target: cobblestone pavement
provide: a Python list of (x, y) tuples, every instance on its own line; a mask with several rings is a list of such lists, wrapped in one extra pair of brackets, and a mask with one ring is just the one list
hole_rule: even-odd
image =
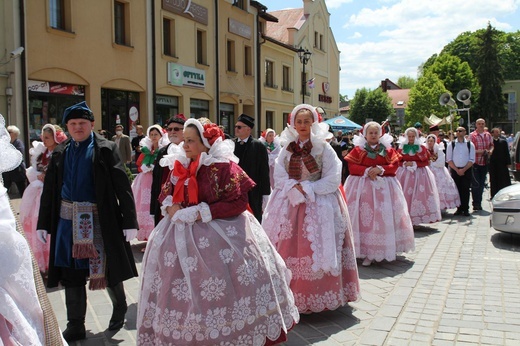
[[(520, 236), (498, 232), (489, 227), (490, 204), (485, 202), (483, 211), (473, 213), (470, 217), (453, 216), (453, 209), (443, 214), (443, 220), (438, 223), (418, 228), (415, 233), (416, 250), (398, 257), (393, 263), (383, 262), (367, 267), (359, 266), (362, 299), (337, 310), (302, 316), (300, 322), (290, 333), (286, 346), (318, 345), (463, 345), (477, 344), (500, 345), (520, 345)], [(114, 333), (107, 330), (112, 308), (106, 291), (88, 292), (88, 308), (86, 320), (87, 339), (72, 345), (136, 345), (136, 315), (139, 284), (139, 278), (125, 281), (129, 310), (124, 328)], [(63, 289), (47, 290), (62, 330), (66, 325), (66, 315)], [(132, 246), (139, 271), (140, 269), (143, 243), (136, 243)]]

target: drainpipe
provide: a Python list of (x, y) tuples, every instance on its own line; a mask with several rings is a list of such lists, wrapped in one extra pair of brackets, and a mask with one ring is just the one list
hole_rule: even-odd
[(215, 41), (214, 39), (215, 45), (215, 66), (216, 64), (215, 71), (215, 102), (214, 106), (216, 117), (216, 122), (219, 126), (221, 124), (220, 107), (220, 89), (219, 85), (220, 75), (220, 64), (219, 45), (220, 41), (219, 34), (219, 1), (215, 0)]
[[(23, 0), (19, 0), (20, 31), (20, 46), (25, 47), (25, 52), (20, 56), (21, 62), (21, 74), (22, 108), (23, 126), (25, 151), (25, 157), (29, 158), (29, 149), (30, 137), (29, 132), (28, 109), (28, 102), (27, 79), (26, 54), (27, 50), (25, 38), (25, 9)], [(24, 161), (28, 164), (28, 159)]]
[(256, 42), (256, 103), (256, 122), (257, 126), (255, 125), (257, 133), (257, 138), (261, 135), (262, 130), (261, 119), (262, 110), (261, 105), (261, 87), (262, 89), (261, 78), (261, 46), (260, 37), (261, 33), (259, 32), (260, 24), (259, 17), (258, 13), (259, 9), (257, 9), (255, 25), (256, 27), (254, 31), (257, 35), (254, 35)]
[(148, 109), (151, 110), (152, 115), (148, 114), (148, 126), (155, 123), (156, 107), (156, 98), (157, 79), (156, 72), (157, 74), (156, 61), (156, 30), (155, 7), (155, 0), (151, 0), (151, 12), (150, 10), (151, 18), (151, 31), (150, 29), (151, 39), (148, 41), (151, 41), (151, 96), (148, 92)]

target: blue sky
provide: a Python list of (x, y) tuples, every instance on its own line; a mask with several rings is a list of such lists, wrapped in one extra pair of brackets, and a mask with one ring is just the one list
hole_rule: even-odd
[[(396, 82), (399, 77), (404, 75), (417, 78), (417, 68), (433, 54), (441, 51), (444, 46), (463, 32), (486, 28), (488, 21), (496, 29), (507, 32), (515, 32), (520, 30), (520, 0), (503, 0), (499, 1), (479, 0), (325, 0), (330, 16), (330, 26), (341, 54), (340, 93), (352, 99), (356, 90), (363, 87), (374, 89), (386, 78)], [(303, 8), (303, 0), (259, 0), (263, 5), (267, 6), (269, 11), (291, 8)]]

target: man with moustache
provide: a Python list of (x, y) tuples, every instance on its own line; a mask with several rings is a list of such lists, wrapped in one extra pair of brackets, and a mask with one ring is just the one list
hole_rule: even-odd
[(160, 161), (168, 152), (168, 148), (172, 145), (178, 145), (184, 140), (183, 133), (183, 127), (186, 120), (184, 114), (178, 114), (166, 121), (166, 128), (170, 142), (170, 143), (160, 149), (155, 162), (152, 174), (153, 174), (151, 191), (150, 214), (155, 216), (153, 218), (156, 226), (162, 217), (160, 206), (162, 205), (158, 199), (161, 193), (161, 189), (166, 182), (165, 189), (169, 186), (173, 187), (170, 182), (167, 183), (167, 180), (170, 176), (170, 171), (169, 167), (163, 167), (159, 165)]
[(62, 337), (69, 342), (85, 338), (85, 320), (87, 301), (85, 285), (88, 277), (90, 290), (106, 288), (113, 305), (113, 312), (108, 326), (108, 330), (118, 330), (123, 326), (127, 307), (123, 281), (138, 275), (129, 241), (135, 238), (138, 226), (133, 195), (127, 175), (116, 144), (93, 132), (95, 120), (92, 112), (84, 101), (67, 108), (64, 112), (63, 121), (66, 125), (71, 139), (59, 145), (53, 152), (45, 177), (37, 227), (37, 232), (41, 241), (45, 243), (47, 234), (51, 235), (51, 246), (47, 287), (52, 288), (61, 283), (65, 288), (65, 299), (68, 323)]

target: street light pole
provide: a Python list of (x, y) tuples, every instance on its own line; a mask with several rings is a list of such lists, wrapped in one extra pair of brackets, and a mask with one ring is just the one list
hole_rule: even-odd
[(298, 54), (299, 59), (303, 66), (302, 78), (302, 103), (305, 103), (306, 83), (305, 67), (309, 60), (312, 53), (307, 49), (304, 50), (301, 46), (300, 47), (297, 52)]

